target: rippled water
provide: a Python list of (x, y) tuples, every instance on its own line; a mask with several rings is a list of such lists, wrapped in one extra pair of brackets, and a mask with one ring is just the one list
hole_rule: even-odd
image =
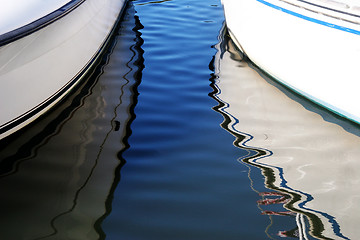
[(19, 134), (0, 144), (0, 239), (123, 239), (127, 240), (148, 239), (302, 239), (356, 239), (358, 232), (360, 197), (359, 192), (360, 173), (358, 160), (360, 153), (359, 128), (334, 116), (291, 93), (252, 66), (233, 45), (227, 36), (222, 8), (219, 0), (167, 0), (160, 1), (138, 0), (130, 2), (111, 47), (92, 76), (59, 106), (45, 117)]

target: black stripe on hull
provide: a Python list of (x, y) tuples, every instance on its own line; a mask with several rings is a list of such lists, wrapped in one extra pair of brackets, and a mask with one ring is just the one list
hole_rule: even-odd
[(49, 14), (30, 23), (21, 27), (11, 31), (0, 35), (0, 47), (8, 44), (19, 39), (27, 36), (45, 27), (59, 19), (65, 16), (71, 12), (87, 0), (73, 0), (71, 1), (60, 8)]

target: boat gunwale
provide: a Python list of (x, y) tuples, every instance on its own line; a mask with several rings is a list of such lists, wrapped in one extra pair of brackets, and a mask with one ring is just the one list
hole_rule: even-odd
[[(354, 17), (360, 17), (360, 15), (359, 14), (351, 13), (353, 12), (348, 12), (334, 8), (332, 8), (328, 6), (315, 3), (308, 0), (298, 0), (296, 1), (300, 2), (317, 7), (323, 9), (324, 9), (335, 12), (347, 15)], [(281, 0), (290, 4), (293, 4), (285, 0)], [(301, 7), (300, 4), (299, 7)]]
[[(360, 21), (356, 22), (346, 19), (340, 18), (311, 10), (303, 7), (299, 5), (293, 4), (286, 0), (256, 0), (256, 1), (269, 7), (280, 11), (284, 13), (292, 15), (299, 18), (325, 26), (332, 28), (350, 33), (357, 35), (360, 35)], [(318, 15), (335, 20), (340, 21), (339, 23), (333, 22), (316, 17), (307, 15), (299, 12), (293, 9), (282, 6), (272, 2), (280, 2), (289, 6), (292, 6), (292, 8), (297, 8), (302, 10), (306, 10), (307, 12), (311, 12)], [(344, 23), (350, 25), (345, 26)], [(295, 0), (298, 1), (303, 1), (301, 0)], [(358, 18), (360, 19), (360, 15)]]
[(328, 17), (337, 20), (343, 21), (351, 24), (360, 25), (360, 14), (357, 14), (349, 11), (349, 12), (341, 10), (336, 8), (332, 8), (328, 6), (314, 3), (310, 1), (306, 0), (278, 0), (278, 1), (301, 9)]
[(52, 12), (32, 22), (10, 31), (0, 35), (0, 47), (1, 47), (22, 38), (27, 36), (47, 26), (61, 18), (65, 16), (74, 10), (87, 0), (71, 0), (63, 6)]

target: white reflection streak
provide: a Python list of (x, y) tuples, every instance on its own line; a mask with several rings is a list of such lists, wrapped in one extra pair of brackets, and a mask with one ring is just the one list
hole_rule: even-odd
[(296, 216), (296, 221), (299, 231), (298, 230), (299, 236), (299, 240), (308, 240), (308, 238), (306, 232), (306, 225), (304, 219), (304, 215), (299, 213), (297, 213)]

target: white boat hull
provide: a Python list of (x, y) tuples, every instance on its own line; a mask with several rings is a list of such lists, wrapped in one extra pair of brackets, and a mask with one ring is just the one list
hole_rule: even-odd
[(12, 134), (30, 123), (43, 114), (60, 101), (80, 80), (91, 68), (107, 42), (127, 0), (85, 0), (74, 9), (60, 18), (55, 20), (38, 30), (7, 43), (0, 47), (0, 139)]
[(308, 2), (330, 2), (328, 6), (316, 6), (304, 3), (305, 1), (293, 0), (222, 0), (224, 8), (227, 26), (234, 41), (256, 65), (277, 80), (304, 96), (314, 101), (324, 107), (344, 117), (354, 121), (360, 124), (360, 95), (358, 91), (360, 84), (360, 73), (358, 65), (358, 56), (360, 56), (360, 7), (351, 5), (351, 0), (344, 1), (347, 5), (332, 1), (306, 1)]

